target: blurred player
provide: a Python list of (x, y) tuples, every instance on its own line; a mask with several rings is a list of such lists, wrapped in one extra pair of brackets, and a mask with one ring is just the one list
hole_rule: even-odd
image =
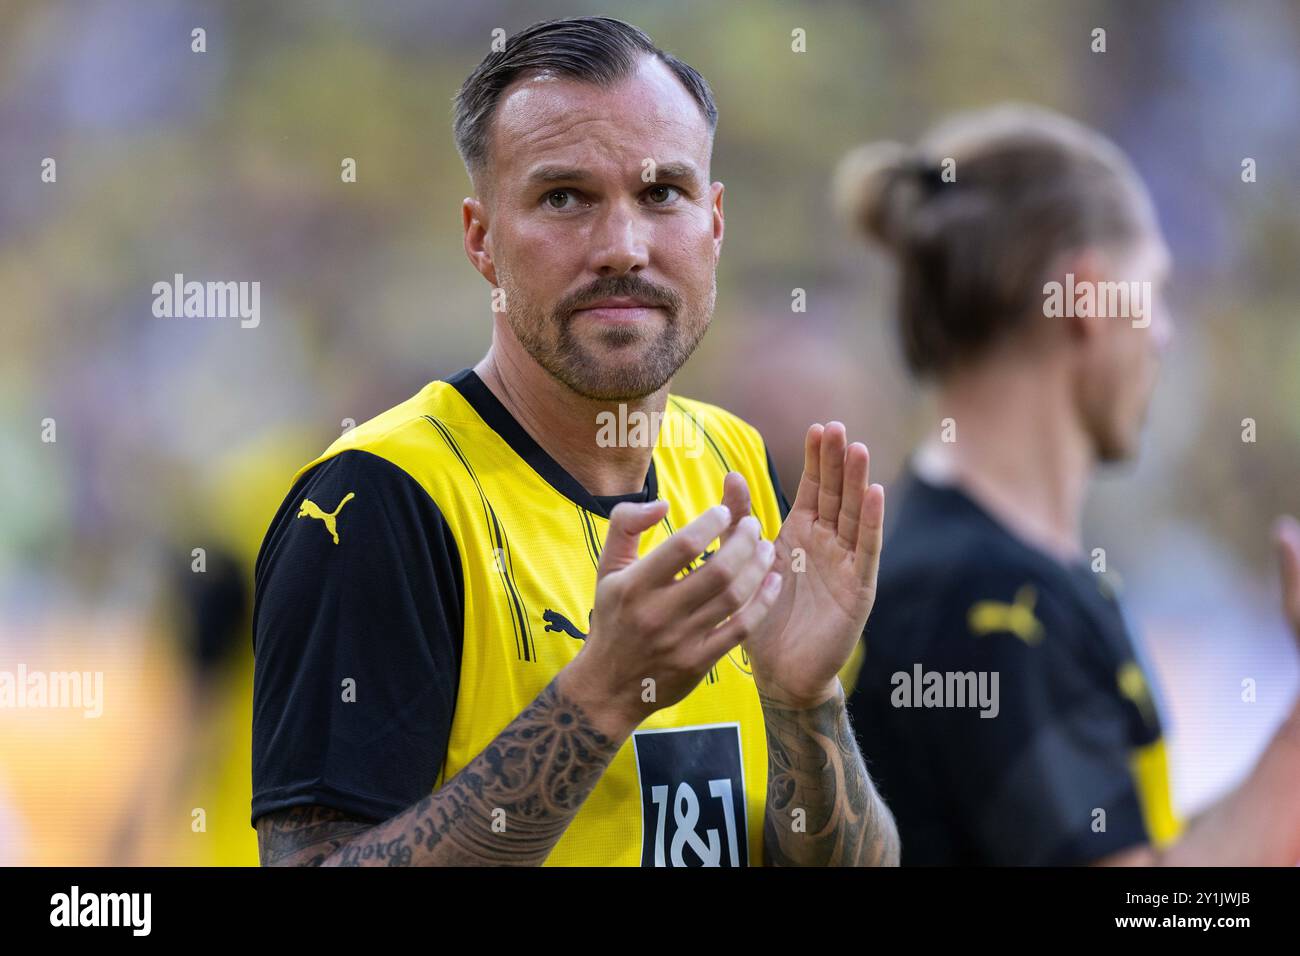
[[(104, 849), (104, 865), (256, 866), (259, 861), (256, 837), (248, 828), (247, 811), (251, 795), (251, 758), (249, 746), (252, 718), (253, 658), (250, 637), (253, 568), (261, 538), (274, 512), (286, 473), (318, 448), (317, 439), (298, 429), (281, 426), (264, 432), (251, 441), (230, 448), (210, 464), (205, 481), (196, 484), (183, 519), (172, 522), (166, 596), (169, 646), (153, 649), (149, 656), (152, 679), (171, 687), (164, 713), (148, 715), (148, 755), (134, 780)], [(204, 566), (196, 570), (191, 548), (204, 547)]]
[[(1243, 784), (1184, 828), (1173, 814), (1160, 718), (1118, 601), (1106, 578), (1091, 571), (1080, 539), (1081, 512), (1094, 466), (1133, 456), (1170, 326), (1160, 295), (1171, 263), (1147, 191), (1119, 149), (1098, 134), (1044, 109), (1006, 106), (955, 117), (912, 148), (890, 143), (862, 147), (841, 164), (837, 187), (845, 211), (898, 261), (901, 337), (911, 372), (936, 382), (944, 435), (915, 452), (902, 481), (851, 709), (873, 771), (898, 821), (905, 864), (1295, 864), (1300, 851), (1300, 706), (1286, 720)], [(1300, 535), (1287, 523), (1280, 532), (1288, 616), (1300, 635)]]
[(677, 866), (771, 864), (875, 865), (896, 860), (894, 825), (872, 786), (850, 730), (837, 673), (855, 646), (872, 602), (884, 505), (882, 488), (868, 484), (868, 454), (835, 423), (808, 430), (804, 474), (793, 507), (784, 506), (763, 441), (753, 428), (721, 409), (668, 394), (670, 382), (710, 323), (723, 230), (722, 187), (708, 176), (716, 110), (704, 79), (619, 20), (592, 18), (537, 24), (513, 36), (474, 70), (457, 97), (456, 136), (476, 193), (463, 204), (464, 246), (472, 264), (495, 289), (491, 348), (483, 360), (357, 428), (300, 471), (261, 547), (256, 582), (253, 813), (264, 863), (350, 865), (553, 864)]

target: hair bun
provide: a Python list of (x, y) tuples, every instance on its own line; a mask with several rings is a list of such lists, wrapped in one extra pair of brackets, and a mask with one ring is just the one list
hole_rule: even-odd
[(878, 142), (860, 146), (850, 151), (839, 163), (834, 176), (834, 204), (838, 212), (868, 239), (876, 241), (892, 249), (900, 246), (904, 238), (908, 219), (925, 191), (923, 185), (931, 171), (930, 166), (916, 150), (896, 142)]

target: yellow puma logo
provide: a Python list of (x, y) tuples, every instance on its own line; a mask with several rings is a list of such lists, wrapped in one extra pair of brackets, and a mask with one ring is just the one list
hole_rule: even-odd
[(1141, 667), (1134, 661), (1130, 660), (1121, 666), (1116, 675), (1117, 687), (1122, 695), (1134, 703), (1138, 708), (1144, 721), (1152, 727), (1157, 723), (1152, 698)]
[(1036, 600), (1036, 591), (1032, 585), (1026, 584), (1017, 591), (1014, 604), (989, 600), (977, 602), (968, 612), (968, 626), (976, 636), (1007, 631), (1030, 645), (1040, 642), (1043, 635), (1043, 628), (1033, 611)]
[(336, 524), (336, 517), (344, 505), (356, 495), (350, 491), (342, 499), (333, 512), (326, 513), (316, 504), (309, 499), (304, 499), (297, 514), (298, 518), (307, 517), (316, 518), (323, 521), (336, 546), (339, 542)]

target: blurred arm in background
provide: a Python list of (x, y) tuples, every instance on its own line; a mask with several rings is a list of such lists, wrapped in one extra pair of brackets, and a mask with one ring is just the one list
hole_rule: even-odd
[[(1300, 862), (1300, 695), (1246, 779), (1223, 798), (1193, 818), (1180, 840), (1161, 851), (1148, 844), (1104, 858), (1096, 865), (1171, 866), (1208, 865), (1248, 866), (1253, 865), (1292, 866)], [(1300, 643), (1300, 524), (1288, 516), (1280, 521), (1276, 532), (1281, 571), (1283, 609), (1294, 635)]]

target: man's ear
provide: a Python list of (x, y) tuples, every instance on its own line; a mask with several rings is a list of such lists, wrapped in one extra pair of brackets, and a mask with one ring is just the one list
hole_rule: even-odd
[(489, 236), (489, 224), (487, 208), (479, 198), (467, 197), (462, 201), (463, 238), (464, 248), (471, 263), (480, 274), (494, 287), (498, 285)]
[[(1057, 321), (1064, 323), (1067, 334), (1074, 339), (1093, 340), (1103, 332), (1111, 319), (1097, 315), (1102, 309), (1096, 297), (1101, 283), (1107, 280), (1107, 265), (1101, 253), (1094, 249), (1081, 249), (1059, 257), (1051, 278), (1062, 285), (1061, 293), (1064, 313)], [(1084, 307), (1084, 299), (1091, 303), (1091, 308)], [(1091, 289), (1090, 293), (1082, 292)]]

